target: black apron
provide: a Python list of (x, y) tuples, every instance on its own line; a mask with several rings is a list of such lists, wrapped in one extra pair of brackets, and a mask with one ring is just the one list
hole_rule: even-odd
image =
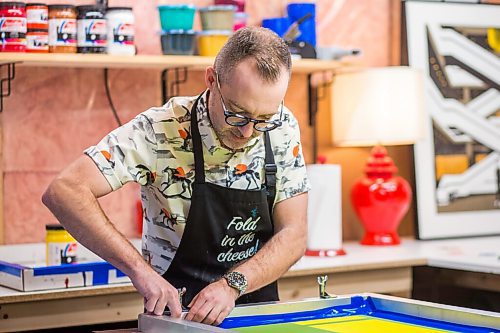
[[(191, 131), (193, 143), (195, 170), (195, 181), (192, 194), (190, 209), (182, 238), (176, 253), (168, 269), (163, 276), (170, 283), (177, 288), (187, 287), (182, 304), (185, 308), (199, 292), (209, 284), (219, 279), (232, 267), (240, 262), (253, 256), (274, 234), (274, 229), (271, 212), (275, 194), (276, 170), (268, 133), (264, 133), (266, 154), (265, 160), (266, 184), (261, 190), (251, 191), (228, 188), (205, 182), (203, 150), (197, 119), (197, 107), (200, 96), (195, 102), (191, 110)], [(258, 290), (241, 296), (235, 303), (241, 304), (272, 301), (278, 301), (277, 283), (274, 282)]]

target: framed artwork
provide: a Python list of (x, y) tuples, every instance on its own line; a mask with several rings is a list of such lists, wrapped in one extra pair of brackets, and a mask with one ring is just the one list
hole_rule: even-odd
[(409, 66), (423, 70), (425, 85), (425, 138), (415, 145), (415, 172), (417, 187), (418, 239), (429, 239), (500, 234), (500, 5), (405, 1), (405, 12), (406, 33)]

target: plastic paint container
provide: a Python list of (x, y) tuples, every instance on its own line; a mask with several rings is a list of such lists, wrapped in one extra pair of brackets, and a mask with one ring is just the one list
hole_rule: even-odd
[(290, 26), (291, 23), (289, 18), (287, 17), (280, 17), (276, 18), (262, 19), (262, 27), (269, 29), (273, 31), (278, 35), (283, 38), (284, 35), (287, 30)]
[(234, 14), (234, 23), (233, 30), (236, 31), (244, 27), (246, 27), (247, 24), (248, 14), (247, 14), (243, 12), (237, 12), (235, 13)]
[(35, 53), (49, 53), (48, 38), (48, 34), (47, 30), (42, 30), (32, 29), (34, 30), (29, 29), (26, 35), (27, 45), (26, 52)]
[(295, 21), (299, 19), (308, 13), (311, 13), (313, 19), (314, 17), (315, 19), (315, 7), (316, 9), (315, 3), (289, 3), (287, 6), (287, 11), (288, 15), (292, 21)]
[(213, 30), (233, 30), (234, 26), (234, 14), (237, 7), (230, 5), (216, 5), (214, 6), (210, 6), (199, 9), (202, 26), (203, 31)]
[(162, 49), (164, 55), (193, 55), (194, 53), (196, 42), (196, 33), (192, 30), (169, 30), (171, 31), (165, 32), (161, 35), (161, 39)]
[(26, 5), (27, 25), (27, 29), (33, 29), (48, 30), (48, 5), (41, 3), (30, 3)]
[(77, 53), (77, 17), (75, 6), (71, 5), (49, 5), (49, 52), (54, 53)]
[(0, 52), (24, 52), (26, 48), (26, 34), (27, 30), (26, 7), (24, 3), (20, 2), (4, 2), (0, 4)]
[(232, 34), (232, 31), (223, 30), (225, 31), (210, 30), (212, 31), (206, 31), (198, 32), (198, 52), (200, 56), (216, 56), (217, 54), (227, 41)]
[(239, 12), (244, 12), (245, 8), (245, 0), (215, 0), (214, 4), (217, 5), (232, 5), (236, 6), (236, 11)]
[(52, 225), (46, 225), (46, 262), (47, 266), (76, 263), (77, 261), (77, 248), (78, 244), (74, 238), (65, 230), (63, 226), (56, 224)]
[(159, 5), (158, 8), (160, 17), (161, 27), (163, 31), (176, 30), (180, 29), (185, 30), (190, 30), (193, 28), (193, 24), (195, 11), (195, 7), (191, 5)]
[(109, 7), (105, 15), (107, 22), (107, 53), (114, 55), (135, 55), (136, 49), (134, 44), (135, 32), (135, 28), (134, 26), (135, 22), (133, 12), (131, 7)]
[(100, 7), (89, 5), (84, 6), (77, 6), (77, 27), (78, 53), (105, 53), (106, 49), (107, 39), (106, 35), (107, 31), (104, 11)]
[(287, 5), (287, 12), (290, 19), (292, 23), (296, 21), (308, 13), (310, 13), (311, 17), (303, 22), (299, 27), (301, 34), (296, 40), (310, 43), (312, 46), (316, 46), (316, 22), (315, 9), (316, 7), (314, 3), (291, 3)]

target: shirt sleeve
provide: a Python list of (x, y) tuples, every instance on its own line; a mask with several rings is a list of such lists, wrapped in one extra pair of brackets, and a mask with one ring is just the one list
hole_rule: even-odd
[(275, 156), (275, 161), (278, 167), (275, 204), (279, 202), (310, 190), (310, 183), (307, 176), (306, 167), (302, 151), (302, 147), (300, 137), (300, 131), (298, 123), (296, 119), (288, 109), (285, 115), (287, 121), (284, 121), (282, 126), (278, 134), (279, 140), (277, 140), (281, 146), (275, 147), (279, 153)]
[(118, 189), (128, 182), (136, 182), (142, 185), (148, 185), (154, 182), (156, 175), (157, 147), (156, 138), (150, 119), (143, 114), (141, 114), (126, 124), (116, 129), (104, 137), (97, 145), (90, 147), (84, 151), (95, 163), (114, 191)]

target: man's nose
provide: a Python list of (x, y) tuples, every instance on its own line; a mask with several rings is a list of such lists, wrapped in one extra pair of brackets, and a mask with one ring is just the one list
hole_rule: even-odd
[(243, 126), (240, 126), (239, 129), (240, 132), (243, 137), (248, 138), (252, 136), (253, 132), (253, 123), (249, 122), (249, 123)]

